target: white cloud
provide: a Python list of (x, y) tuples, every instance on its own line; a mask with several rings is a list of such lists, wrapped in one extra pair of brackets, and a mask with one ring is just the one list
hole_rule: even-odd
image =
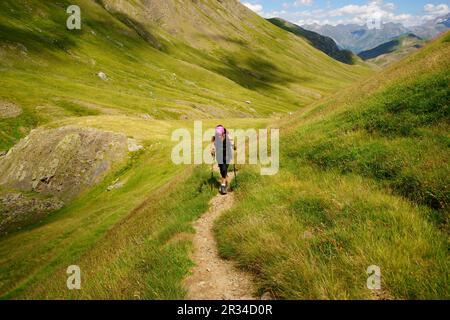
[(369, 0), (364, 4), (351, 4), (336, 8), (331, 8), (331, 2), (327, 2), (327, 5), (319, 8), (315, 4), (314, 0), (291, 0), (282, 3), (282, 10), (264, 11), (263, 5), (255, 1), (242, 3), (246, 6), (263, 17), (268, 18), (279, 17), (300, 25), (311, 24), (318, 24), (322, 25), (327, 24), (333, 25), (342, 24), (356, 24), (363, 25), (373, 19), (380, 19), (382, 24), (391, 22), (396, 23), (400, 23), (407, 27), (421, 24), (426, 21), (432, 19), (442, 16), (450, 12), (448, 4), (428, 4), (424, 6), (424, 10), (422, 15), (414, 15), (403, 12), (398, 12), (395, 4), (384, 0)]
[[(277, 16), (301, 25), (314, 23), (323, 25), (328, 24), (334, 25), (341, 24), (356, 24), (363, 25), (373, 19), (380, 19), (382, 23), (394, 22), (395, 23), (401, 23), (407, 26), (417, 24), (421, 21), (421, 17), (419, 17), (404, 13), (395, 13), (396, 7), (392, 2), (386, 2), (383, 0), (371, 0), (364, 4), (359, 5), (351, 4), (336, 8), (332, 8), (330, 5), (319, 9), (312, 7), (306, 7), (302, 10), (292, 10), (294, 3), (290, 5), (285, 4), (283, 12), (277, 11), (268, 12), (264, 15), (271, 17)], [(295, 1), (301, 4), (300, 2), (309, 3), (309, 0)], [(439, 7), (442, 13), (443, 8)]]
[(289, 9), (301, 7), (306, 6), (311, 6), (314, 4), (314, 0), (295, 0), (297, 1), (289, 2), (284, 2), (281, 6), (285, 9)]
[(449, 6), (446, 4), (432, 5), (434, 4), (426, 4), (424, 7), (424, 11), (427, 14), (423, 17), (425, 21), (426, 20), (434, 19), (438, 17), (444, 16), (450, 12)]
[(442, 15), (448, 14), (449, 12), (449, 6), (446, 4), (435, 5), (431, 4), (426, 4), (424, 7), (424, 11), (431, 14)]
[(298, 6), (296, 7), (303, 6), (309, 6), (313, 4), (315, 2), (312, 0), (298, 0), (294, 2), (294, 6)]
[(259, 14), (262, 14), (263, 10), (263, 6), (262, 5), (257, 3), (253, 4), (248, 2), (244, 2), (243, 5), (244, 5), (251, 10)]

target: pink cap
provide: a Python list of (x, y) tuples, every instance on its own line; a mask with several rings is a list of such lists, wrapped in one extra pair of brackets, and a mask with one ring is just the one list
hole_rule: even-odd
[(216, 134), (223, 135), (225, 130), (223, 126), (219, 125), (220, 126), (217, 126), (215, 130), (216, 130)]

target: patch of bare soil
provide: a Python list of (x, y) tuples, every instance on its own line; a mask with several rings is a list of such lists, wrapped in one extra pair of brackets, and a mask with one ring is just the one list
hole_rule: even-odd
[(192, 258), (196, 265), (193, 269), (191, 275), (185, 280), (185, 286), (188, 292), (187, 298), (191, 300), (248, 300), (255, 299), (252, 279), (250, 275), (238, 269), (233, 262), (221, 259), (219, 255), (213, 230), (214, 222), (224, 212), (233, 206), (234, 198), (233, 192), (224, 196), (219, 194), (211, 200), (209, 210), (200, 218), (195, 222), (194, 226), (196, 233), (193, 239), (194, 250)]
[(10, 102), (0, 100), (0, 118), (13, 118), (18, 116), (22, 113), (22, 109), (18, 106)]

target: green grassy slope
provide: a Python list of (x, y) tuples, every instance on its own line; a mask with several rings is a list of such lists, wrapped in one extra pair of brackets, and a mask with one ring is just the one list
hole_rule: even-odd
[[(192, 128), (191, 121), (175, 121), (137, 120), (131, 117), (105, 115), (68, 119), (47, 124), (51, 127), (60, 125), (85, 126), (125, 133), (142, 142), (145, 148), (109, 174), (101, 184), (85, 192), (70, 204), (39, 222), (0, 239), (0, 298), (7, 299), (27, 298), (40, 299), (82, 298), (87, 299), (167, 299), (182, 298), (184, 293), (181, 283), (191, 263), (189, 259), (190, 247), (191, 222), (207, 209), (208, 201), (216, 192), (209, 184), (210, 174), (208, 166), (196, 168), (174, 165), (170, 159), (172, 143), (169, 136), (173, 129), (181, 127)], [(83, 274), (83, 290), (77, 293), (67, 290), (66, 283), (67, 278), (66, 268), (74, 263), (81, 266)], [(266, 127), (268, 119), (223, 119), (224, 125), (245, 128)], [(106, 188), (117, 179), (124, 182), (124, 187), (108, 192)], [(206, 120), (203, 125), (213, 127), (216, 120)]]
[[(293, 103), (302, 103), (308, 94), (323, 94), (330, 84), (332, 89), (337, 84), (348, 79), (350, 69), (320, 54), (310, 46), (307, 40), (298, 38), (277, 28), (235, 0), (203, 0), (191, 2), (177, 0), (167, 1), (136, 1), (131, 5), (115, 0), (103, 0), (101, 1), (112, 14), (118, 15), (125, 21), (131, 17), (136, 20), (133, 24), (151, 33), (159, 48), (180, 58), (221, 74), (247, 88), (257, 90), (267, 96), (291, 96)], [(194, 48), (187, 55), (185, 47)], [(321, 69), (323, 74), (316, 74), (317, 68)]]
[[(86, 0), (70, 1), (6, 0), (0, 2), (0, 101), (13, 102), (23, 110), (21, 116), (0, 120), (0, 151), (7, 150), (36, 126), (53, 127), (72, 125), (122, 132), (143, 144), (146, 148), (112, 171), (103, 182), (39, 223), (26, 227), (0, 239), (0, 298), (179, 298), (184, 295), (180, 283), (188, 268), (190, 222), (204, 211), (210, 197), (214, 194), (205, 184), (207, 168), (197, 169), (177, 167), (170, 162), (170, 134), (174, 128), (192, 127), (192, 121), (179, 119), (220, 119), (224, 125), (241, 128), (265, 127), (270, 117), (291, 112), (334, 92), (371, 72), (366, 66), (346, 66), (316, 50), (303, 40), (273, 26), (234, 1), (197, 1), (186, 7), (186, 1), (100, 1)], [(84, 275), (83, 286), (86, 290), (76, 293), (67, 290), (65, 269), (71, 264), (80, 264)], [(67, 31), (65, 26), (68, 4), (79, 4), (82, 11), (82, 31)], [(107, 192), (106, 188), (118, 178), (126, 182), (123, 188)], [(214, 20), (201, 10), (218, 12)], [(213, 127), (218, 120), (206, 120), (204, 125)], [(107, 81), (98, 78), (99, 71), (107, 75)]]
[[(156, 119), (179, 119), (270, 116), (274, 114), (290, 112), (340, 88), (370, 71), (363, 67), (350, 67), (332, 60), (303, 41), (277, 28), (231, 0), (224, 1), (222, 5), (215, 1), (199, 1), (188, 5), (182, 1), (149, 1), (118, 2), (110, 1), (102, 6), (103, 2), (90, 0), (68, 1), (48, 1), (28, 0), (19, 2), (7, 0), (0, 3), (0, 69), (2, 73), (0, 80), (0, 99), (18, 104), (23, 110), (20, 117), (3, 120), (0, 125), (0, 150), (6, 150), (33, 127), (66, 117), (99, 114), (148, 115)], [(71, 4), (79, 4), (82, 15), (82, 31), (67, 31), (66, 26), (66, 8)], [(164, 22), (153, 22), (146, 14), (159, 13), (159, 5), (168, 7), (161, 15), (163, 21), (176, 21), (179, 30), (174, 31)], [(199, 6), (205, 10), (220, 11), (221, 18), (216, 21), (200, 12)], [(96, 75), (103, 71), (109, 79), (105, 82)], [(230, 5), (238, 11), (238, 16), (226, 10)], [(126, 7), (121, 12), (119, 4)], [(193, 14), (202, 16), (195, 20)]]
[[(242, 266), (258, 274), (260, 291), (270, 291), (279, 298), (369, 299), (392, 298), (401, 299), (450, 298), (450, 291), (448, 278), (449, 264), (448, 248), (450, 195), (448, 189), (450, 173), (449, 163), (450, 37), (449, 33), (418, 53), (365, 82), (312, 106), (310, 110), (278, 124), (283, 128), (281, 140), (282, 155), (280, 175), (272, 177), (261, 177), (249, 170), (240, 176), (242, 185), (238, 194), (239, 204), (222, 218), (216, 228), (221, 253), (226, 257), (236, 259)], [(380, 266), (382, 274), (382, 290), (375, 293), (366, 288), (366, 269), (371, 265)]]

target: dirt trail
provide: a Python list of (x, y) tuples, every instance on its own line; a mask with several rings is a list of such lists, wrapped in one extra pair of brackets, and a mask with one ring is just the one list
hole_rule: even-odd
[(250, 275), (236, 268), (233, 262), (221, 259), (219, 255), (216, 242), (213, 231), (214, 221), (225, 211), (232, 207), (234, 200), (234, 194), (230, 193), (224, 196), (219, 194), (211, 200), (209, 210), (195, 222), (194, 226), (196, 233), (193, 240), (194, 248), (194, 252), (192, 258), (196, 265), (193, 269), (191, 275), (186, 279), (185, 284), (188, 291), (187, 298), (191, 300), (247, 300), (256, 299), (252, 293), (254, 292)]

